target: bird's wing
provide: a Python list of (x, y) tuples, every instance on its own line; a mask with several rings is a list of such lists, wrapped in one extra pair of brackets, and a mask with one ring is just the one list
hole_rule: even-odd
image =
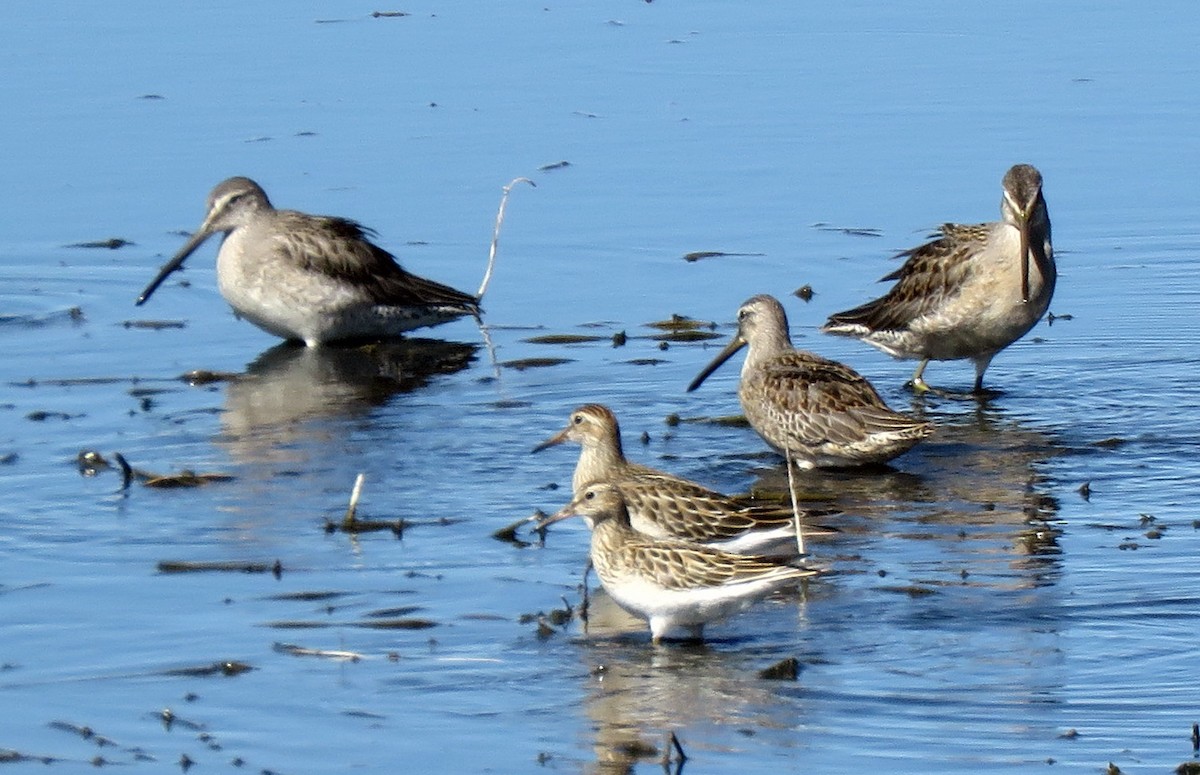
[(881, 281), (896, 281), (884, 296), (859, 306), (830, 316), (824, 328), (835, 329), (840, 326), (861, 326), (872, 331), (907, 329), (914, 321), (939, 308), (945, 300), (957, 294), (970, 274), (972, 258), (987, 240), (992, 224), (961, 225), (957, 224), (944, 224), (937, 239), (898, 254), (907, 260), (900, 268), (884, 277)]
[[(399, 306), (425, 306), (444, 305), (461, 307), (466, 311), (477, 310), (477, 301), (474, 297), (450, 287), (411, 273), (402, 268), (393, 255), (373, 242), (374, 232), (353, 220), (327, 216), (313, 216), (291, 211), (279, 211), (277, 216), (285, 221), (287, 238), (279, 241), (279, 248), (287, 253), (292, 263), (307, 270), (350, 282), (367, 293), (374, 303)], [(300, 221), (294, 228), (286, 228), (288, 219)]]

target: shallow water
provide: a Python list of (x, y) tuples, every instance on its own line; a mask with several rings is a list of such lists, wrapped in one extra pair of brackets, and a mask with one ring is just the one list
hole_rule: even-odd
[[(690, 772), (954, 772), (1055, 770), (1162, 772), (1192, 758), (1197, 625), (1197, 341), (1196, 75), (1191, 4), (1146, 11), (1078, 4), (997, 6), (840, 4), (818, 7), (659, 3), (406, 5), (407, 17), (371, 17), (371, 9), (331, 4), (160, 6), (5, 4), (1, 91), (9, 174), (0, 249), (0, 338), (6, 351), (0, 400), (0, 747), (32, 758), (12, 769), (75, 771), (96, 760), (148, 770), (198, 763), (207, 771), (658, 771), (666, 733), (679, 736)], [(587, 537), (581, 525), (555, 527), (543, 547), (502, 544), (491, 532), (566, 499), (575, 450), (527, 454), (581, 402), (604, 401), (620, 416), (630, 456), (728, 491), (779, 487), (783, 469), (750, 430), (667, 420), (736, 413), (732, 363), (692, 395), (682, 389), (716, 351), (704, 343), (659, 344), (646, 324), (678, 313), (713, 322), (724, 337), (740, 301), (762, 291), (785, 300), (797, 344), (849, 363), (873, 380), (890, 403), (936, 420), (940, 432), (881, 474), (805, 474), (805, 492), (843, 512), (823, 519), (842, 531), (810, 547), (829, 575), (712, 628), (706, 647), (652, 648), (642, 627), (596, 597), (587, 633), (575, 621), (542, 638), (529, 615), (577, 605)], [(200, 219), (207, 190), (234, 173), (257, 178), (278, 205), (359, 218), (415, 271), (473, 291), (482, 270), (501, 186), (521, 174), (539, 185), (514, 189), (485, 317), (494, 354), (474, 323), (461, 320), (384, 351), (312, 353), (285, 346), (232, 316), (216, 290), (208, 245), (142, 309), (132, 299)], [(1022, 160), (1043, 170), (1061, 270), (1054, 315), (994, 361), (987, 380), (1004, 393), (989, 403), (912, 397), (901, 388), (913, 365), (814, 331), (827, 315), (877, 294), (891, 259), (941, 222), (995, 219), (1004, 169)], [(80, 475), (79, 451), (120, 452), (135, 469), (227, 473), (235, 479), (193, 489), (123, 488), (116, 470)], [(352, 536), (334, 531), (357, 473), (366, 474), (361, 514), (406, 528)], [(261, 564), (266, 572), (162, 573), (172, 561)], [(934, 384), (969, 386), (969, 364), (932, 364)], [(796, 681), (764, 681), (757, 672), (791, 656), (802, 666)], [(598, 334), (596, 343), (537, 344), (531, 336)], [(495, 366), (529, 358), (570, 359), (545, 369)], [(197, 385), (179, 378), (194, 369), (237, 375)], [(67, 246), (112, 237), (136, 243), (116, 250)], [(298, 652), (288, 646), (357, 654), (354, 660)], [(685, 263), (687, 252), (745, 253)], [(806, 283), (816, 291), (808, 304), (789, 294)], [(158, 331), (127, 322), (178, 321)]]

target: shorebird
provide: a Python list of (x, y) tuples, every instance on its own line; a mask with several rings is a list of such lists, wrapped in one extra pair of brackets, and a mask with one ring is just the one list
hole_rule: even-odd
[(821, 330), (827, 333), (856, 337), (897, 358), (921, 360), (912, 377), (912, 386), (918, 393), (930, 390), (922, 375), (930, 360), (971, 359), (976, 373), (974, 392), (983, 393), (983, 374), (996, 354), (1026, 334), (1045, 315), (1055, 288), (1056, 274), (1047, 206), (1042, 193), (1042, 176), (1034, 166), (1018, 163), (1004, 175), (1000, 221), (975, 225), (944, 224), (936, 240), (899, 254), (907, 259), (902, 267), (882, 279), (897, 281), (884, 297), (831, 316)]
[(883, 463), (904, 452), (932, 432), (932, 424), (892, 411), (866, 379), (845, 365), (792, 347), (786, 314), (778, 300), (768, 295), (757, 295), (745, 302), (738, 311), (738, 330), (732, 340), (688, 386), (688, 393), (696, 389), (719, 367), (745, 345), (749, 350), (742, 368), (738, 396), (748, 422), (763, 439), (800, 468), (839, 467)]
[(218, 287), (237, 315), (274, 335), (314, 346), (342, 339), (397, 336), (403, 332), (479, 313), (479, 298), (405, 271), (392, 255), (372, 242), (374, 232), (349, 219), (275, 209), (258, 183), (244, 177), (232, 177), (217, 185), (208, 196), (206, 217), (200, 227), (138, 297), (138, 306), (147, 301), (161, 283), (213, 234), (225, 233), (217, 257)]
[(633, 529), (624, 498), (616, 484), (598, 483), (588, 486), (581, 495), (562, 510), (544, 520), (542, 526), (574, 516), (582, 516), (591, 529), (590, 559), (606, 591), (624, 610), (648, 621), (654, 643), (681, 635), (689, 639), (701, 639), (704, 624), (738, 613), (766, 595), (798, 580), (816, 575), (818, 571), (775, 558), (734, 554), (680, 540), (653, 538)]
[[(650, 537), (685, 540), (740, 554), (795, 554), (797, 550), (796, 513), (782, 505), (750, 504), (724, 495), (691, 481), (627, 460), (623, 451), (617, 418), (606, 406), (588, 403), (572, 412), (565, 428), (533, 449), (534, 453), (571, 440), (581, 445), (581, 453), (572, 478), (573, 498), (582, 497), (589, 485), (600, 482), (615, 485), (625, 500), (633, 529)], [(803, 524), (804, 537), (835, 532)]]

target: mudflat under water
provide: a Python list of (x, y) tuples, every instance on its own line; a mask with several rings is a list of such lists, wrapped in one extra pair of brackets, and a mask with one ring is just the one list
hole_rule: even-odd
[[(1073, 3), (1008, 5), (625, 3), (413, 4), (391, 9), (325, 3), (184, 5), (4, 4), (0, 142), (8, 150), (0, 242), (0, 758), (15, 771), (79, 771), (99, 762), (142, 770), (251, 771), (656, 772), (671, 731), (687, 751), (686, 772), (981, 772), (986, 771), (1165, 772), (1194, 759), (1200, 537), (1194, 500), (1199, 476), (1197, 122), (1194, 6), (1178, 2), (1155, 10)], [(841, 532), (810, 547), (827, 576), (710, 629), (706, 646), (653, 648), (644, 629), (596, 596), (588, 631), (552, 613), (578, 603), (587, 536), (581, 525), (554, 528), (544, 545), (497, 542), (493, 530), (566, 501), (575, 450), (528, 453), (579, 404), (601, 400), (619, 415), (630, 457), (732, 492), (778, 485), (783, 468), (750, 430), (683, 420), (737, 413), (732, 365), (691, 395), (682, 389), (715, 352), (707, 342), (661, 342), (648, 324), (677, 313), (713, 323), (724, 340), (739, 302), (762, 291), (784, 298), (796, 343), (855, 366), (893, 405), (937, 421), (939, 433), (880, 474), (806, 473), (800, 483)], [(482, 331), (463, 320), (380, 350), (311, 352), (283, 345), (231, 315), (216, 289), (209, 245), (143, 309), (133, 298), (200, 219), (207, 190), (235, 173), (258, 179), (277, 205), (361, 219), (414, 271), (473, 291), (481, 275), (501, 186), (522, 174), (539, 184), (513, 190)], [(827, 315), (877, 295), (892, 258), (942, 222), (997, 218), (1002, 172), (1018, 161), (1043, 170), (1060, 272), (1053, 315), (991, 365), (996, 400), (915, 399), (901, 387), (912, 368), (860, 344), (815, 333)], [(85, 449), (156, 474), (219, 473), (233, 478), (194, 488), (123, 487), (119, 472), (79, 465)], [(359, 513), (404, 528), (352, 535), (333, 531), (357, 474), (367, 476)], [(969, 387), (969, 364), (932, 364), (935, 385)], [(759, 671), (793, 657), (796, 680), (763, 680)], [(529, 341), (549, 333), (598, 336), (572, 345)], [(234, 376), (201, 384), (180, 378), (196, 369)], [(176, 572), (176, 563), (214, 564), (209, 572)], [(697, 250), (737, 254), (685, 262)], [(117, 238), (119, 249), (77, 246)]]

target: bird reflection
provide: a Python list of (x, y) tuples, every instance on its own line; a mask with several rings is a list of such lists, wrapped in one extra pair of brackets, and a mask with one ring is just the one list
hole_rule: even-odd
[(383, 404), (396, 394), (414, 391), (428, 384), (435, 376), (451, 374), (466, 368), (475, 358), (478, 345), (423, 338), (405, 338), (355, 345), (312, 348), (287, 342), (268, 349), (248, 366), (246, 373), (227, 384), (222, 440), (235, 458), (247, 462), (288, 462), (295, 459), (295, 445), (303, 443), (321, 443), (332, 430), (313, 420), (334, 417), (352, 417)]
[[(1009, 566), (1023, 575), (1023, 585), (1040, 585), (1057, 576), (1060, 531), (1050, 524), (1059, 510), (1057, 501), (1048, 492), (1049, 486), (1039, 469), (1039, 464), (1065, 451), (1051, 436), (1007, 417), (1002, 410), (979, 404), (968, 412), (935, 417), (937, 433), (908, 454), (903, 471), (887, 468), (865, 471), (803, 472), (797, 476), (797, 486), (809, 497), (831, 497), (846, 514), (859, 516), (859, 525), (837, 525), (847, 532), (874, 536), (893, 531), (904, 538), (953, 540), (970, 539), (1004, 540), (1010, 544)], [(761, 473), (753, 489), (763, 493), (787, 491), (786, 471), (781, 465)], [(977, 548), (979, 560), (996, 560)]]
[[(777, 684), (759, 679), (743, 649), (719, 649), (700, 643), (648, 649), (643, 637), (644, 623), (625, 613), (602, 592), (592, 598), (588, 622), (587, 647), (579, 650), (591, 677), (583, 700), (594, 731), (595, 762), (586, 771), (603, 775), (621, 775), (632, 772), (639, 763), (659, 762), (671, 773), (683, 768), (670, 748), (668, 733), (686, 729), (747, 728), (759, 731), (791, 728), (796, 724), (797, 698), (780, 696)], [(681, 742), (686, 750), (690, 742), (686, 738)], [(634, 637), (624, 637), (631, 632), (639, 634)]]

